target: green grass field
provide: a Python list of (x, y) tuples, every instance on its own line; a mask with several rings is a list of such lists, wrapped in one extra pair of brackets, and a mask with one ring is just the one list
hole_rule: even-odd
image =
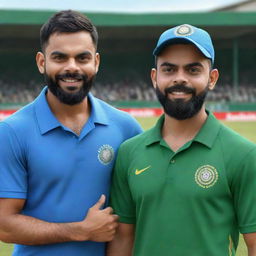
[[(224, 122), (225, 124), (239, 133), (248, 139), (256, 143), (256, 122)], [(3, 256), (11, 256), (11, 254), (13, 247), (12, 245), (6, 244), (0, 242), (0, 255)], [(153, 126), (156, 120), (156, 118), (138, 118), (138, 120), (141, 124), (144, 129), (148, 129)], [(247, 254), (247, 250), (242, 237), (241, 235), (240, 240), (236, 256), (246, 256)]]

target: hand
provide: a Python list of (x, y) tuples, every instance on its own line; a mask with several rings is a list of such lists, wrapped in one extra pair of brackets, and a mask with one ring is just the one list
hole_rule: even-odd
[(99, 242), (104, 242), (111, 241), (114, 237), (115, 232), (118, 225), (117, 220), (118, 222), (118, 216), (113, 214), (113, 210), (110, 206), (104, 209), (100, 209), (102, 208), (104, 204), (106, 199), (105, 195), (101, 195), (101, 196), (99, 200), (95, 205), (90, 208), (85, 219), (81, 222), (79, 222), (80, 224), (80, 228), (79, 232), (82, 237), (78, 239), (81, 240), (89, 240)]

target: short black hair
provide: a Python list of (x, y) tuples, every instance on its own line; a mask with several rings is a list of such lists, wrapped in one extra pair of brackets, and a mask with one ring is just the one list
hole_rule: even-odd
[(98, 39), (98, 33), (96, 28), (92, 23), (86, 16), (79, 12), (72, 10), (65, 10), (59, 12), (55, 14), (41, 27), (40, 34), (40, 40), (41, 50), (44, 51), (48, 43), (50, 36), (55, 33), (72, 33), (81, 31), (85, 31), (90, 33), (95, 49), (97, 49)]

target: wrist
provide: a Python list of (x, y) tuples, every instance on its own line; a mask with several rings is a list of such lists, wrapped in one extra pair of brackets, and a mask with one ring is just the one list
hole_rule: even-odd
[(68, 223), (68, 234), (71, 241), (84, 241), (89, 240), (90, 234), (89, 230), (85, 222), (85, 221), (81, 222), (78, 222)]

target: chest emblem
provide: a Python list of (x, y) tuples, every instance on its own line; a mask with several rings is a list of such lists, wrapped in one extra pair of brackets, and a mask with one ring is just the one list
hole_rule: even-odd
[(113, 160), (114, 156), (114, 151), (113, 147), (107, 144), (105, 144), (101, 146), (98, 150), (98, 159), (102, 164), (106, 165), (108, 164)]
[(210, 165), (204, 165), (200, 167), (196, 170), (195, 176), (195, 180), (198, 185), (204, 188), (208, 188), (214, 186), (218, 179), (218, 173), (215, 167), (214, 167)]

